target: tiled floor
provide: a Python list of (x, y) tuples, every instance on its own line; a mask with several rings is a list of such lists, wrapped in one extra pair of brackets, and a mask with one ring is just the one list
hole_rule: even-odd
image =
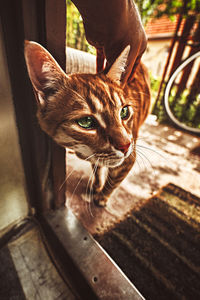
[(106, 208), (99, 208), (94, 206), (91, 199), (86, 198), (86, 191), (89, 187), (92, 176), (91, 168), (89, 163), (78, 159), (73, 153), (67, 153), (67, 198), (66, 205), (71, 208), (74, 213), (81, 221), (88, 231), (93, 234), (105, 231), (116, 223), (125, 218), (128, 213), (133, 209), (140, 209), (151, 196), (159, 190), (162, 186), (171, 182), (200, 197), (200, 157), (196, 155), (191, 154), (191, 150), (200, 144), (200, 138), (195, 137), (164, 125), (158, 125), (151, 116), (141, 129), (140, 135), (137, 145), (137, 161), (127, 177), (121, 184), (119, 188), (113, 193)]
[(0, 274), (0, 299), (3, 300), (15, 299), (24, 300), (38, 300), (42, 299), (55, 300), (62, 300), (67, 299), (71, 300), (78, 299), (72, 293), (71, 289), (63, 280), (51, 259), (43, 241), (40, 229), (35, 224), (30, 222), (24, 228), (18, 236), (14, 235), (12, 240), (6, 245), (0, 249), (0, 261), (1, 265)]

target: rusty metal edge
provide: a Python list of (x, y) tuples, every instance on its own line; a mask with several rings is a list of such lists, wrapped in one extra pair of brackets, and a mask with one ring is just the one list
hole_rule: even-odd
[[(79, 270), (91, 289), (97, 297), (97, 299), (134, 300), (140, 300), (144, 298), (136, 288), (125, 275), (117, 265), (105, 251), (86, 230), (70, 210), (65, 208), (62, 208), (45, 214), (44, 218), (48, 225), (59, 240), (59, 242), (65, 250), (67, 256), (71, 259), (73, 263)], [(85, 299), (84, 297), (80, 299)]]

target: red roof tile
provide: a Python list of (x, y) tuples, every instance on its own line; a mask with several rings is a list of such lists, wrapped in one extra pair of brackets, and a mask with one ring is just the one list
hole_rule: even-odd
[[(169, 37), (173, 36), (174, 32), (175, 32), (178, 20), (178, 16), (176, 16), (174, 21), (173, 21), (166, 16), (164, 16), (158, 19), (153, 18), (149, 20), (149, 21), (145, 27), (145, 30), (149, 38), (154, 37), (164, 37), (169, 36)], [(181, 27), (182, 30), (183, 25), (183, 21)]]

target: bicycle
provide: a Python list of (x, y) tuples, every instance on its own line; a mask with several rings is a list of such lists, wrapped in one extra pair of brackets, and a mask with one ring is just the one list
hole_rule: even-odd
[[(167, 115), (174, 125), (190, 133), (200, 135), (200, 51), (199, 51), (185, 59), (176, 69), (170, 77), (166, 85), (164, 93), (164, 107)], [(188, 67), (190, 63), (193, 63), (191, 68), (195, 67), (197, 70), (198, 79), (193, 73), (193, 81), (195, 81), (197, 87), (195, 91), (191, 89), (194, 89), (194, 84), (190, 82), (187, 86), (182, 87), (181, 94), (179, 90), (180, 79), (183, 70)], [(197, 46), (199, 47), (199, 43)]]

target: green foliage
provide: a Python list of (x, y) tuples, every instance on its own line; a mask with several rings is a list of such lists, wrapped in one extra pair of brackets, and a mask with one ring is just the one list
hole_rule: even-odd
[(150, 75), (151, 93), (151, 101), (153, 102), (152, 109), (152, 113), (156, 115), (160, 123), (164, 123), (168, 122), (168, 119), (166, 114), (165, 111), (162, 101), (160, 99), (164, 98), (163, 97), (164, 91), (164, 86), (161, 91), (159, 100), (157, 101), (156, 102), (157, 98), (158, 92), (161, 80), (160, 78), (156, 78), (151, 75)]
[(73, 3), (69, 0), (67, 0), (67, 34), (66, 32), (67, 40), (67, 46), (78, 49), (84, 51), (94, 54), (96, 53), (95, 49), (88, 43), (85, 37), (84, 25), (83, 24), (82, 18), (79, 12)]
[[(175, 117), (181, 122), (191, 127), (200, 128), (200, 93), (193, 95), (192, 91), (186, 88), (177, 98), (177, 92), (178, 86), (174, 85), (170, 91), (169, 100), (170, 107)], [(160, 96), (159, 100), (155, 104), (153, 109), (153, 113), (157, 116), (160, 123), (169, 123), (169, 120), (166, 114), (163, 103), (162, 101), (165, 89), (165, 85), (163, 85)], [(156, 79), (151, 76), (151, 83), (152, 97), (155, 102), (154, 95), (157, 96), (158, 88), (160, 84), (160, 80)]]
[(185, 16), (189, 15), (187, 14), (193, 12), (199, 12), (200, 10), (200, 0), (163, 0), (135, 0), (136, 3), (140, 12), (143, 24), (146, 24), (150, 17), (158, 18), (164, 15), (166, 15), (172, 19), (177, 14), (181, 13), (185, 15)]
[[(187, 3), (184, 10), (186, 16), (189, 12), (193, 11), (200, 12), (200, 0), (163, 0), (135, 0), (136, 3), (140, 12), (143, 24), (146, 24), (150, 17), (158, 18), (164, 15), (166, 15), (173, 19), (173, 16), (178, 13), (182, 12), (183, 3)], [(77, 9), (71, 1), (72, 0), (66, 0), (67, 4), (67, 45), (70, 47), (82, 50), (94, 54), (96, 53), (94, 47), (88, 44), (87, 39), (86, 41), (83, 23), (81, 16)]]
[[(200, 0), (170, 0), (172, 1), (166, 0), (135, 0), (136, 3), (140, 12), (143, 24), (146, 24), (150, 17), (158, 18), (164, 15), (166, 15), (173, 19), (173, 16), (181, 12), (182, 12), (183, 3), (186, 3), (184, 10), (186, 16), (190, 11), (195, 12), (200, 12)], [(94, 47), (88, 44), (87, 39), (86, 41), (83, 23), (81, 16), (77, 9), (71, 1), (72, 0), (66, 0), (67, 4), (67, 45), (70, 47), (82, 50), (94, 54), (96, 53)]]

